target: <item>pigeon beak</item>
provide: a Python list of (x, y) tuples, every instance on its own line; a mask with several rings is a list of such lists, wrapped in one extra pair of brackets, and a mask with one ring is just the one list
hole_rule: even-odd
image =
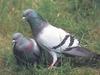
[(12, 40), (12, 46), (13, 48), (16, 42), (15, 40)]
[(13, 40), (12, 39), (12, 43), (15, 43), (17, 41)]
[(25, 18), (27, 17), (22, 17), (23, 20), (27, 19)]

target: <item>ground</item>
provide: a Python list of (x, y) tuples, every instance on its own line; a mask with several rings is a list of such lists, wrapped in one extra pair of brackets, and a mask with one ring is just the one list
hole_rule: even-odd
[(90, 49), (90, 50), (100, 54), (100, 6), (100, 1), (98, 0), (58, 0), (12, 0), (6, 1), (8, 0), (0, 0), (0, 75), (40, 75), (80, 75), (100, 75), (100, 68), (93, 68), (84, 66), (78, 67), (72, 67), (69, 62), (64, 62), (62, 66), (55, 69), (49, 70), (46, 68), (42, 67), (38, 68), (34, 68), (32, 67), (28, 69), (22, 68), (23, 67), (18, 67), (15, 63), (15, 61), (12, 50), (12, 45), (11, 40), (12, 42), (12, 36), (14, 32), (20, 32), (24, 34), (24, 35), (28, 37), (32, 37), (32, 34), (30, 28), (27, 24), (27, 23), (22, 20), (22, 13), (25, 9), (30, 8), (37, 10), (43, 17), (53, 25), (58, 27), (62, 28), (68, 32), (69, 32), (74, 35), (79, 39), (82, 46), (87, 48)]

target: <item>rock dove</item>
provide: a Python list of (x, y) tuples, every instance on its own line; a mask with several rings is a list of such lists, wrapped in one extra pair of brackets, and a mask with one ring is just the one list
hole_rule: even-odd
[(37, 64), (39, 63), (40, 54), (40, 50), (35, 40), (30, 38), (25, 38), (22, 34), (17, 32), (18, 33), (14, 33), (13, 36), (13, 42), (12, 40), (13, 44), (13, 52), (16, 59), (17, 64), (20, 65), (26, 65), (24, 66)]
[(29, 24), (32, 30), (33, 35), (35, 38), (38, 44), (45, 50), (46, 50), (52, 55), (53, 59), (53, 60), (50, 66), (49, 67), (49, 68), (53, 68), (53, 67), (57, 61), (58, 58), (61, 57), (61, 54), (76, 56), (83, 57), (92, 57), (96, 55), (96, 54), (90, 51), (85, 48), (81, 47), (78, 39), (77, 39), (69, 33), (60, 28), (56, 27), (52, 25), (44, 19), (43, 19), (41, 15), (34, 10), (30, 9), (28, 9), (24, 11), (23, 14), (23, 19), (25, 19)]

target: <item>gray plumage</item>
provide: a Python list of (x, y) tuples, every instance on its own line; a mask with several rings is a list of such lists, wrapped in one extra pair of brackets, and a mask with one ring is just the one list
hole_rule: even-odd
[(40, 55), (40, 50), (35, 40), (33, 39), (28, 38), (24, 37), (21, 33), (15, 33), (13, 36), (13, 42), (12, 40), (13, 44), (13, 52), (16, 59), (17, 64), (20, 65), (27, 65), (25, 66), (30, 65), (38, 64), (39, 63)]
[(58, 57), (62, 56), (61, 55), (61, 53), (65, 54), (66, 55), (78, 56), (81, 57), (79, 56), (84, 57), (95, 57), (96, 55), (96, 54), (88, 50), (87, 49), (80, 46), (79, 40), (74, 37), (69, 33), (60, 28), (58, 28), (52, 25), (45, 20), (35, 11), (31, 9), (26, 9), (28, 10), (25, 10), (23, 14), (23, 18), (28, 22), (32, 30), (32, 32), (37, 42), (42, 48), (46, 50), (52, 55), (53, 59), (53, 61), (51, 65), (49, 66), (52, 68), (56, 62)]

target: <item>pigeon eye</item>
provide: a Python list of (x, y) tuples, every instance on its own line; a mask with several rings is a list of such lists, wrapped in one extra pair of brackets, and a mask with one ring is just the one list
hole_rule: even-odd
[(15, 38), (12, 39), (15, 40)]
[(20, 37), (18, 36), (14, 38), (12, 39), (15, 40), (16, 40)]

